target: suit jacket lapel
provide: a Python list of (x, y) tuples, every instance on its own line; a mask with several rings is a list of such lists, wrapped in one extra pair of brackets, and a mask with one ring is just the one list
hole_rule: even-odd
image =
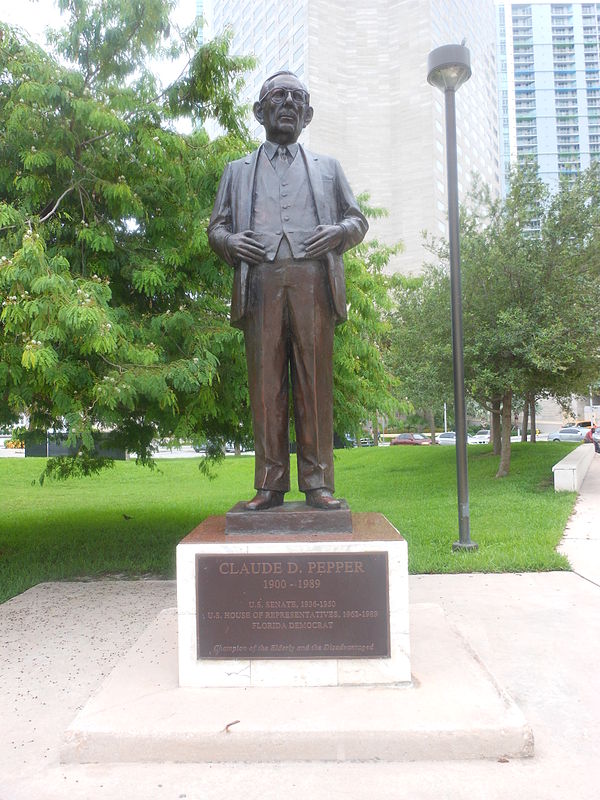
[(307, 153), (300, 144), (299, 149), (304, 159), (306, 166), (310, 185), (315, 203), (316, 211), (319, 224), (330, 224), (331, 220), (326, 201), (325, 193), (322, 180), (318, 156), (311, 153)]
[[(250, 229), (252, 216), (255, 178), (258, 158), (261, 148), (245, 157), (241, 165), (236, 183), (235, 192), (236, 199), (233, 224), (234, 231), (239, 232)], [(236, 327), (243, 327), (243, 320), (247, 311), (248, 278), (250, 269), (248, 263), (241, 261), (239, 266), (235, 269), (231, 310), (231, 324)]]
[(237, 230), (241, 231), (250, 229), (252, 216), (255, 180), (258, 158), (262, 149), (262, 145), (255, 151), (254, 151), (244, 160), (242, 172), (238, 186), (238, 200), (239, 216)]

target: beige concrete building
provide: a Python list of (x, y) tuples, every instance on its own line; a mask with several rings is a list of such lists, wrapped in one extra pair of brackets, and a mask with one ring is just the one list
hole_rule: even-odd
[[(465, 41), (471, 52), (472, 78), (457, 94), (459, 189), (462, 196), (469, 190), (471, 171), (477, 171), (496, 193), (500, 187), (495, 50), (495, 16), (493, 0), (301, 0), (232, 0), (205, 2), (208, 36), (229, 26), (234, 34), (234, 52), (255, 54), (260, 62), (248, 80), (248, 102), (255, 99), (264, 77), (279, 69), (292, 69), (308, 86), (316, 114), (302, 141), (311, 149), (336, 156), (340, 160), (356, 194), (367, 190), (373, 204), (387, 208), (390, 216), (371, 225), (371, 235), (391, 244), (402, 239), (406, 251), (394, 261), (393, 270), (417, 274), (427, 254), (422, 245), (422, 231), (438, 236), (447, 236), (444, 102), (442, 93), (426, 84), (427, 54), (438, 45)], [(262, 128), (256, 127), (257, 138), (262, 136)]]

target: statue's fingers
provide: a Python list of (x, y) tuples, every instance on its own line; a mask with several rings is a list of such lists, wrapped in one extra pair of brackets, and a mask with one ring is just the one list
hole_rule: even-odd
[(264, 248), (260, 247), (245, 247), (240, 249), (241, 255), (246, 258), (254, 258), (259, 261), (264, 255)]
[(322, 230), (308, 238), (305, 243), (305, 246), (309, 246), (317, 244), (324, 239), (324, 234)]

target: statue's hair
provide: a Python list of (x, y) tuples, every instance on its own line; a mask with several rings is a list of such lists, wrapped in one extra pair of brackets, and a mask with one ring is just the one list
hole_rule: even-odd
[(259, 102), (262, 102), (265, 96), (272, 87), (270, 86), (276, 78), (283, 75), (288, 75), (297, 79), (308, 96), (308, 89), (302, 82), (295, 73), (290, 70), (280, 70), (266, 78), (266, 79), (262, 85), (259, 94)]

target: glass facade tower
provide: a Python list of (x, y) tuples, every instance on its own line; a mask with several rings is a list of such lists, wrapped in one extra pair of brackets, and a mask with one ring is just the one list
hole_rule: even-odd
[(508, 132), (510, 158), (504, 160), (503, 164), (533, 159), (538, 163), (540, 175), (554, 190), (561, 176), (573, 175), (600, 158), (600, 3), (499, 3), (497, 10), (499, 48), (503, 48), (507, 57), (499, 59), (499, 86), (507, 86), (507, 94), (512, 91), (514, 103), (504, 102), (500, 95), (499, 117), (502, 129)]

